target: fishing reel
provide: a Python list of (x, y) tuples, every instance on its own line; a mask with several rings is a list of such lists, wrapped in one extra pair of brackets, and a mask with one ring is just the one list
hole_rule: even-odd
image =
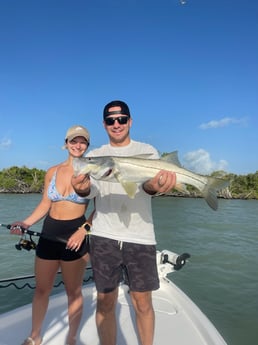
[(24, 237), (23, 236), (20, 240), (15, 246), (16, 249), (19, 250), (26, 249), (24, 250), (30, 251), (31, 249), (35, 250), (37, 245), (36, 244), (33, 240), (30, 234), (30, 240), (28, 240)]

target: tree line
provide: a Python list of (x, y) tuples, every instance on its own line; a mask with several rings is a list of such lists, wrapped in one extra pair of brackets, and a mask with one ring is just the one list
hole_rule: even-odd
[[(34, 168), (30, 169), (25, 166), (21, 167), (14, 166), (0, 171), (0, 193), (42, 193), (44, 185), (44, 178), (46, 171)], [(230, 181), (229, 187), (225, 190), (219, 192), (219, 197), (242, 199), (258, 199), (258, 170), (256, 173), (244, 175), (238, 175), (221, 171), (216, 171), (211, 174), (212, 177), (221, 177)], [(190, 193), (190, 196), (199, 196), (198, 191), (194, 189), (191, 185), (188, 189)], [(171, 194), (178, 195), (176, 192)]]
[(0, 193), (40, 193), (43, 191), (44, 183), (44, 179), (46, 171), (37, 169), (36, 168), (30, 169), (25, 166), (21, 167), (14, 166), (0, 171)]

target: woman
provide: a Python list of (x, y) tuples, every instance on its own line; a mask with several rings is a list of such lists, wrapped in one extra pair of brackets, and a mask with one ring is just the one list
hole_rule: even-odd
[(71, 179), (74, 172), (73, 167), (73, 159), (82, 156), (86, 151), (89, 145), (90, 137), (87, 129), (82, 126), (76, 125), (68, 129), (65, 140), (65, 147), (68, 152), (68, 157), (66, 161), (52, 167), (46, 172), (44, 184), (44, 190), (42, 198), (39, 204), (27, 218), (20, 222), (16, 222), (11, 225), (11, 234), (21, 234), (21, 227), (27, 229), (40, 220), (45, 217), (41, 234), (36, 250), (35, 265), (35, 273), (36, 287), (33, 299), (32, 308), (32, 327), (30, 335), (21, 345), (40, 345), (42, 341), (41, 332), (42, 325), (47, 310), (50, 293), (52, 289), (57, 271), (61, 269), (65, 288), (68, 299), (69, 330), (66, 341), (68, 345), (76, 345), (76, 336), (81, 319), (83, 306), (83, 298), (81, 290), (86, 265), (89, 258), (87, 235), (84, 226), (86, 222), (85, 214), (89, 201), (85, 198), (79, 196), (75, 193), (71, 183)]

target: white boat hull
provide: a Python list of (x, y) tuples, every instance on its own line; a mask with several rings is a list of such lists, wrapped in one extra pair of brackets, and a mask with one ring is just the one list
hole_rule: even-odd
[[(159, 264), (160, 282), (160, 289), (153, 293), (153, 303), (155, 311), (156, 320), (154, 345), (168, 344), (179, 345), (227, 345), (215, 327), (194, 303), (172, 282), (166, 278), (167, 273), (172, 271), (171, 265), (167, 264)], [(68, 328), (67, 305), (67, 300), (65, 292), (51, 296), (48, 310), (43, 327), (43, 341), (42, 345), (61, 345), (65, 343)], [(31, 304), (30, 304), (0, 315), (0, 345), (18, 345), (29, 335), (31, 324)], [(129, 291), (127, 285), (122, 284), (119, 289), (119, 296), (117, 306), (118, 330), (117, 345), (140, 345), (137, 339), (134, 315), (134, 311), (131, 303)], [(99, 345), (98, 337), (95, 323), (96, 291), (94, 283), (90, 283), (83, 287), (84, 304), (83, 316), (79, 333), (77, 345)], [(158, 261), (160, 257), (158, 252)]]

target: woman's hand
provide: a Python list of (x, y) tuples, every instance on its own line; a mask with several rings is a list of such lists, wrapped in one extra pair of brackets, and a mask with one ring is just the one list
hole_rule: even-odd
[(78, 251), (87, 234), (87, 233), (83, 225), (82, 226), (78, 228), (78, 230), (74, 232), (72, 236), (68, 239), (67, 243), (66, 248), (67, 249)]
[(29, 227), (29, 225), (21, 221), (17, 221), (13, 223), (12, 222), (10, 229), (10, 233), (13, 234), (18, 235), (22, 235), (23, 233), (23, 229), (28, 229)]

